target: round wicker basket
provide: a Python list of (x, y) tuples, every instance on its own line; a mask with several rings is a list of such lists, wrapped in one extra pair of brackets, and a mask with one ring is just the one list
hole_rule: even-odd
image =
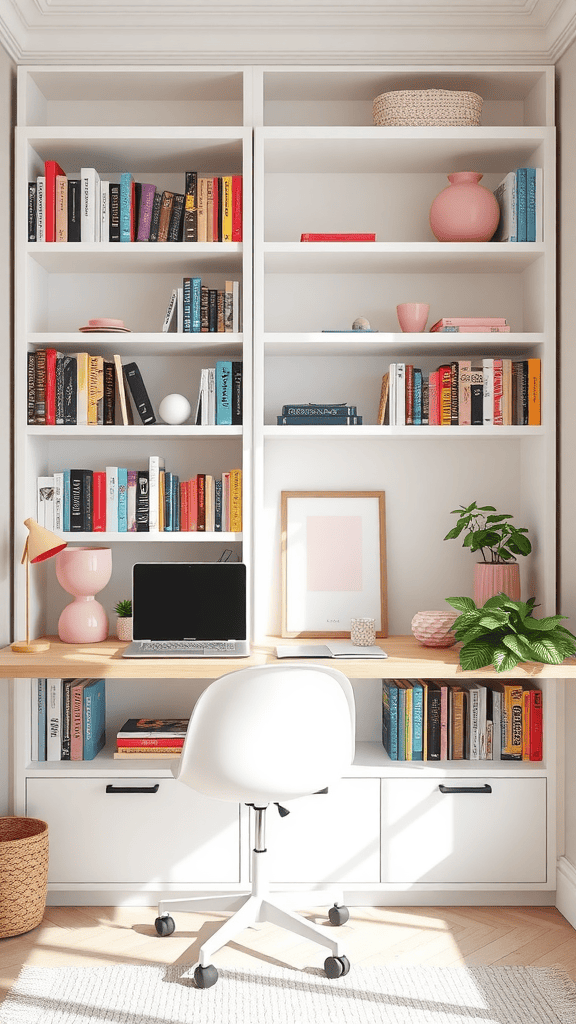
[(49, 844), (47, 823), (39, 819), (22, 817), (0, 817), (0, 938), (22, 934), (36, 927), (42, 920), (46, 903)]
[(476, 92), (432, 89), (429, 90), (411, 90), (386, 92), (376, 97), (373, 102), (373, 114), (374, 124), (380, 126), (479, 126), (483, 100)]

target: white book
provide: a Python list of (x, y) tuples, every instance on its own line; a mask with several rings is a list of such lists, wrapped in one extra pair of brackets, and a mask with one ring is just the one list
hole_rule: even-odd
[(118, 532), (118, 467), (114, 467), (106, 466), (106, 532)]
[(37, 176), (37, 242), (45, 242), (45, 176)]
[(232, 329), (233, 333), (237, 333), (241, 331), (240, 324), (240, 287), (238, 281), (232, 281)]
[(37, 678), (31, 680), (31, 733), (30, 756), (32, 761), (38, 761), (39, 757), (39, 689), (41, 685), (41, 680)]
[(149, 460), (149, 532), (158, 532), (159, 528), (160, 472), (165, 470), (165, 461), (164, 457), (150, 455)]
[(215, 480), (213, 476), (206, 474), (205, 481), (205, 528), (206, 532), (214, 532), (215, 528)]
[(63, 511), (64, 489), (64, 472), (58, 472), (54, 474), (54, 530), (58, 532), (63, 532)]
[(397, 381), (396, 363), (391, 363), (389, 366), (389, 394), (388, 398), (389, 416), (389, 425), (392, 426), (396, 425), (396, 403)]
[(37, 523), (50, 531), (54, 531), (54, 476), (39, 476), (37, 480)]
[(178, 293), (178, 289), (173, 289), (164, 320), (162, 331), (171, 333), (176, 331), (177, 327), (177, 313)]
[(47, 726), (46, 757), (47, 761), (61, 761), (62, 711), (62, 679), (48, 679), (47, 684)]
[(483, 423), (486, 425), (492, 425), (494, 421), (494, 362), (493, 358), (483, 358)]
[(511, 170), (493, 191), (500, 207), (500, 220), (493, 237), (494, 241), (517, 242), (517, 195), (516, 172)]
[(100, 240), (100, 179), (97, 171), (93, 168), (81, 168), (80, 176), (81, 184), (81, 242), (94, 242)]
[(101, 180), (100, 185), (100, 241), (109, 242), (109, 189), (110, 181)]
[(500, 692), (494, 689), (491, 691), (492, 707), (492, 720), (493, 724), (492, 737), (492, 760), (501, 760), (502, 742), (502, 725), (501, 718), (502, 696)]
[(503, 425), (512, 425), (512, 360), (504, 358), (502, 361), (502, 419)]
[(177, 287), (177, 306), (176, 329), (177, 333), (182, 333), (184, 329), (184, 317), (183, 294), (183, 287)]
[(397, 388), (396, 393), (396, 425), (405, 425), (406, 420), (405, 407), (405, 363), (396, 363)]
[(212, 367), (207, 369), (207, 414), (208, 416), (207, 425), (212, 426), (216, 424), (216, 404), (215, 381), (215, 368)]

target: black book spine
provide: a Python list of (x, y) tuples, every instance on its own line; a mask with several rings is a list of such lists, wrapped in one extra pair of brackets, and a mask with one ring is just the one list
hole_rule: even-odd
[(159, 221), (162, 202), (162, 192), (156, 191), (154, 197), (151, 218), (149, 241), (152, 242), (157, 242), (158, 240)]
[(149, 475), (148, 471), (139, 471), (137, 479), (136, 502), (136, 528), (137, 532), (149, 532)]
[(441, 706), (441, 691), (429, 685), (428, 692), (428, 707), (427, 722), (425, 726), (427, 729), (427, 760), (440, 760), (440, 728)]
[(479, 383), (471, 383), (471, 425), (483, 425), (483, 385)]
[(142, 189), (142, 183), (134, 181), (134, 186), (133, 198), (134, 206), (133, 217), (134, 223), (134, 240), (137, 239), (141, 205)]
[(218, 324), (217, 297), (217, 289), (209, 289), (208, 294), (208, 316), (209, 332), (217, 332)]
[(65, 425), (64, 382), (64, 362), (65, 358), (62, 353), (57, 353), (55, 371), (55, 421), (56, 425)]
[(35, 423), (35, 409), (36, 399), (35, 395), (36, 383), (36, 356), (35, 352), (28, 352), (27, 357), (27, 423), (30, 425)]
[(74, 532), (83, 531), (83, 480), (84, 470), (70, 469), (70, 530)]
[(232, 362), (232, 425), (241, 425), (243, 421), (243, 390), (242, 383), (243, 369), (242, 362)]
[(28, 182), (28, 241), (37, 241), (37, 182)]
[(209, 332), (209, 289), (205, 286), (201, 286), (201, 332)]
[(184, 202), (185, 198), (183, 194), (175, 193), (172, 206), (172, 210), (170, 219), (167, 239), (169, 242), (182, 241), (183, 216), (184, 208)]
[(69, 355), (65, 355), (63, 362), (63, 387), (64, 421), (64, 425), (76, 425), (77, 421), (77, 361), (76, 357)]
[(83, 470), (83, 475), (82, 486), (83, 490), (82, 511), (82, 530), (86, 532), (91, 532), (93, 525), (93, 470)]
[(67, 226), (68, 234), (67, 238), (69, 242), (81, 242), (81, 181), (78, 179), (68, 179), (67, 202)]
[(120, 184), (111, 182), (109, 186), (109, 242), (120, 242)]
[(187, 242), (196, 242), (198, 238), (197, 231), (197, 172), (190, 171), (185, 174), (185, 202), (184, 221), (183, 240)]
[(70, 760), (70, 739), (71, 717), (71, 687), (77, 681), (74, 679), (62, 679), (62, 721), (61, 744), (61, 760)]
[(137, 411), (143, 424), (147, 425), (156, 423), (156, 418), (137, 363), (133, 362), (123, 365), (125, 379), (128, 385)]
[(521, 416), (520, 425), (528, 425), (528, 363), (525, 359), (522, 363), (522, 376), (521, 399)]
[(104, 425), (115, 425), (115, 366), (113, 362), (105, 360), (104, 363), (104, 417), (103, 419)]

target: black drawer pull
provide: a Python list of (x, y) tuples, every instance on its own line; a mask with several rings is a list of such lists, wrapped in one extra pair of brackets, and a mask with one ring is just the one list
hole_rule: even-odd
[(126, 786), (115, 786), (111, 784), (107, 784), (105, 792), (108, 794), (127, 793), (147, 793), (151, 794), (156, 793), (159, 789), (159, 784), (157, 783), (149, 787), (143, 786), (130, 787)]
[(453, 787), (442, 785), (444, 784), (439, 784), (439, 789), (441, 793), (446, 794), (466, 793), (477, 794), (488, 794), (492, 792), (492, 787), (488, 784), (478, 787), (453, 786)]

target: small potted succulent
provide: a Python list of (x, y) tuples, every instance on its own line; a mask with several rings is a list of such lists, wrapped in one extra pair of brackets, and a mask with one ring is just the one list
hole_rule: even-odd
[(117, 638), (122, 641), (132, 641), (133, 636), (132, 631), (132, 603), (130, 599), (125, 599), (118, 602), (114, 609), (118, 617), (116, 625)]
[(511, 514), (499, 514), (493, 506), (478, 506), (475, 501), (467, 507), (461, 506), (450, 513), (459, 516), (456, 524), (443, 540), (456, 539), (464, 533), (463, 546), (481, 554), (481, 561), (474, 566), (474, 602), (479, 606), (496, 594), (503, 593), (513, 600), (520, 601), (520, 572), (515, 556), (527, 556), (533, 548), (527, 536), (527, 529), (514, 527), (509, 521), (513, 518)]

